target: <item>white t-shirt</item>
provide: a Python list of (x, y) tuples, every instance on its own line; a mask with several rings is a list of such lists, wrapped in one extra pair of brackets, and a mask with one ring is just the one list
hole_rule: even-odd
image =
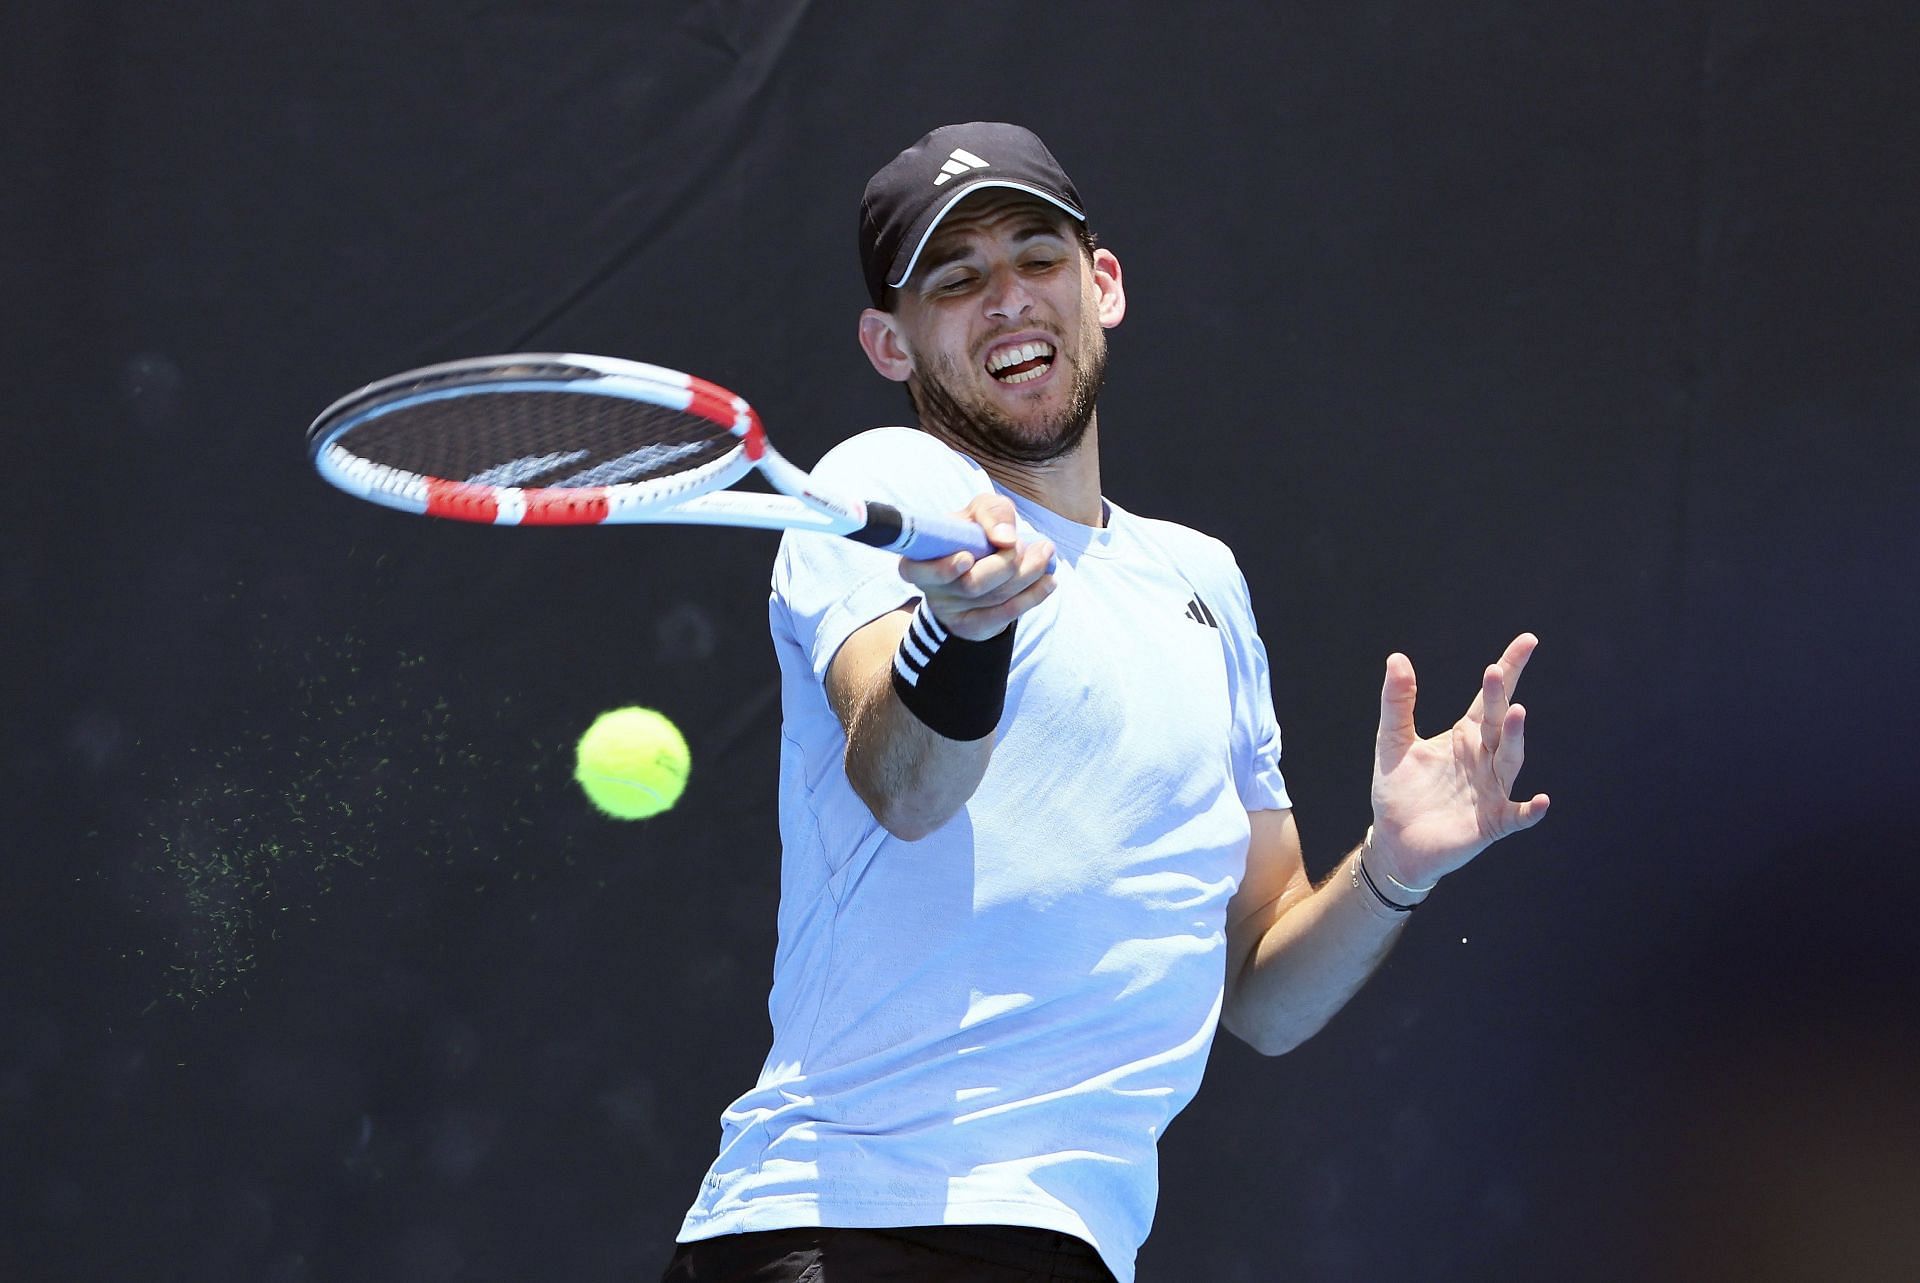
[[(758, 1083), (724, 1112), (721, 1148), (678, 1238), (791, 1227), (1010, 1224), (1058, 1230), (1090, 1241), (1122, 1283), (1129, 1283), (1157, 1201), (1157, 1137), (1196, 1091), (1222, 1009), (1226, 906), (1243, 876), (1251, 810), (1288, 808), (1267, 674), (1243, 579), (1226, 545), (1175, 524), (1138, 518), (1109, 503), (1105, 528), (1084, 527), (1012, 494), (1026, 540), (1045, 535), (1058, 547), (1057, 592), (1019, 620), (1006, 705), (989, 769), (970, 801), (938, 831), (915, 843), (892, 838), (853, 792), (843, 770), (844, 736), (821, 685), (830, 661), (852, 631), (918, 596), (897, 574), (898, 558), (832, 535), (788, 534), (776, 561), (769, 617), (782, 672), (782, 890), (770, 1011), (775, 1038)], [(843, 442), (815, 470), (824, 486), (924, 513), (951, 513), (994, 484), (974, 462), (916, 429), (885, 427)]]

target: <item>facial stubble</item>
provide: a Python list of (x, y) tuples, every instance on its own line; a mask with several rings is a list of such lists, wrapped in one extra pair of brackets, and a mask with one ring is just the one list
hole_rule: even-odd
[[(1025, 427), (981, 398), (965, 405), (952, 390), (961, 372), (947, 355), (921, 365), (914, 383), (914, 401), (923, 426), (977, 457), (1031, 468), (1067, 456), (1077, 449), (1092, 422), (1105, 377), (1107, 356), (1104, 331), (1091, 326), (1081, 346), (1087, 361), (1074, 363), (1072, 389), (1067, 405), (1056, 415), (1038, 425)], [(1056, 360), (1066, 359), (1056, 348)]]

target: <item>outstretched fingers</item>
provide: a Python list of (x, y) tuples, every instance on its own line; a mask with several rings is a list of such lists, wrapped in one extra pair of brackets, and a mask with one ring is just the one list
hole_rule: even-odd
[(1524, 761), (1526, 709), (1518, 704), (1507, 707), (1497, 731), (1497, 741), (1491, 746), (1493, 751), (1492, 767), (1495, 779), (1500, 786), (1503, 796), (1510, 793)]
[(1544, 819), (1550, 806), (1550, 797), (1542, 792), (1523, 803), (1509, 803), (1506, 808), (1502, 832), (1497, 836), (1506, 836), (1532, 827)]
[(1478, 709), (1478, 723), (1481, 745), (1485, 751), (1497, 753), (1502, 744), (1504, 723), (1510, 708), (1506, 678), (1501, 665), (1491, 665), (1483, 673), (1482, 684), (1473, 706)]
[[(1522, 633), (1509, 643), (1495, 666), (1502, 675), (1506, 697), (1510, 700), (1515, 693), (1521, 675), (1538, 644), (1538, 638), (1530, 633)], [(1482, 712), (1482, 694), (1476, 694), (1475, 702), (1469, 708), (1468, 715), (1469, 719), (1478, 719)]]
[(1499, 662), (1508, 679), (1510, 688), (1517, 683), (1520, 675), (1538, 644), (1538, 638), (1530, 632), (1524, 632), (1510, 642)]
[(1520, 677), (1538, 644), (1537, 636), (1529, 632), (1520, 634), (1508, 644), (1498, 662), (1483, 671), (1482, 685), (1467, 710), (1464, 721), (1478, 724), (1483, 744), (1489, 748), (1497, 747), (1501, 733), (1500, 728), (1510, 701), (1515, 694)]
[(1501, 811), (1501, 836), (1531, 827), (1544, 817), (1550, 805), (1550, 798), (1545, 794), (1537, 794), (1525, 802), (1515, 803), (1504, 799), (1511, 791), (1524, 762), (1526, 709), (1517, 703), (1507, 710), (1501, 730), (1501, 740), (1493, 759), (1493, 771), (1503, 799)]
[(1527, 632), (1519, 635), (1507, 646), (1497, 665), (1502, 677), (1504, 698), (1510, 701), (1516, 692), (1521, 676), (1538, 644), (1538, 639), (1534, 634)]
[(1381, 694), (1380, 722), (1377, 737), (1377, 756), (1383, 767), (1397, 761), (1417, 740), (1414, 714), (1417, 691), (1416, 677), (1410, 658), (1396, 651), (1388, 656)]

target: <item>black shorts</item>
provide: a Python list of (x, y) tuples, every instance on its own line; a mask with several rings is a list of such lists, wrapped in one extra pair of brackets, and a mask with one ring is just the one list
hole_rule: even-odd
[(1005, 1226), (936, 1226), (876, 1229), (800, 1228), (727, 1235), (679, 1245), (661, 1283), (1114, 1283), (1114, 1277), (1090, 1245), (1070, 1235), (1036, 1228)]

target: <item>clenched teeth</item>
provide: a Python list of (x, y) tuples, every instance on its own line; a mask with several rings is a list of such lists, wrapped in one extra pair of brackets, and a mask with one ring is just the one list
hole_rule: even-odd
[(1054, 354), (1054, 348), (1049, 344), (1038, 342), (1030, 342), (996, 351), (988, 359), (986, 367), (991, 374), (1011, 366), (1038, 359), (1050, 360)]

